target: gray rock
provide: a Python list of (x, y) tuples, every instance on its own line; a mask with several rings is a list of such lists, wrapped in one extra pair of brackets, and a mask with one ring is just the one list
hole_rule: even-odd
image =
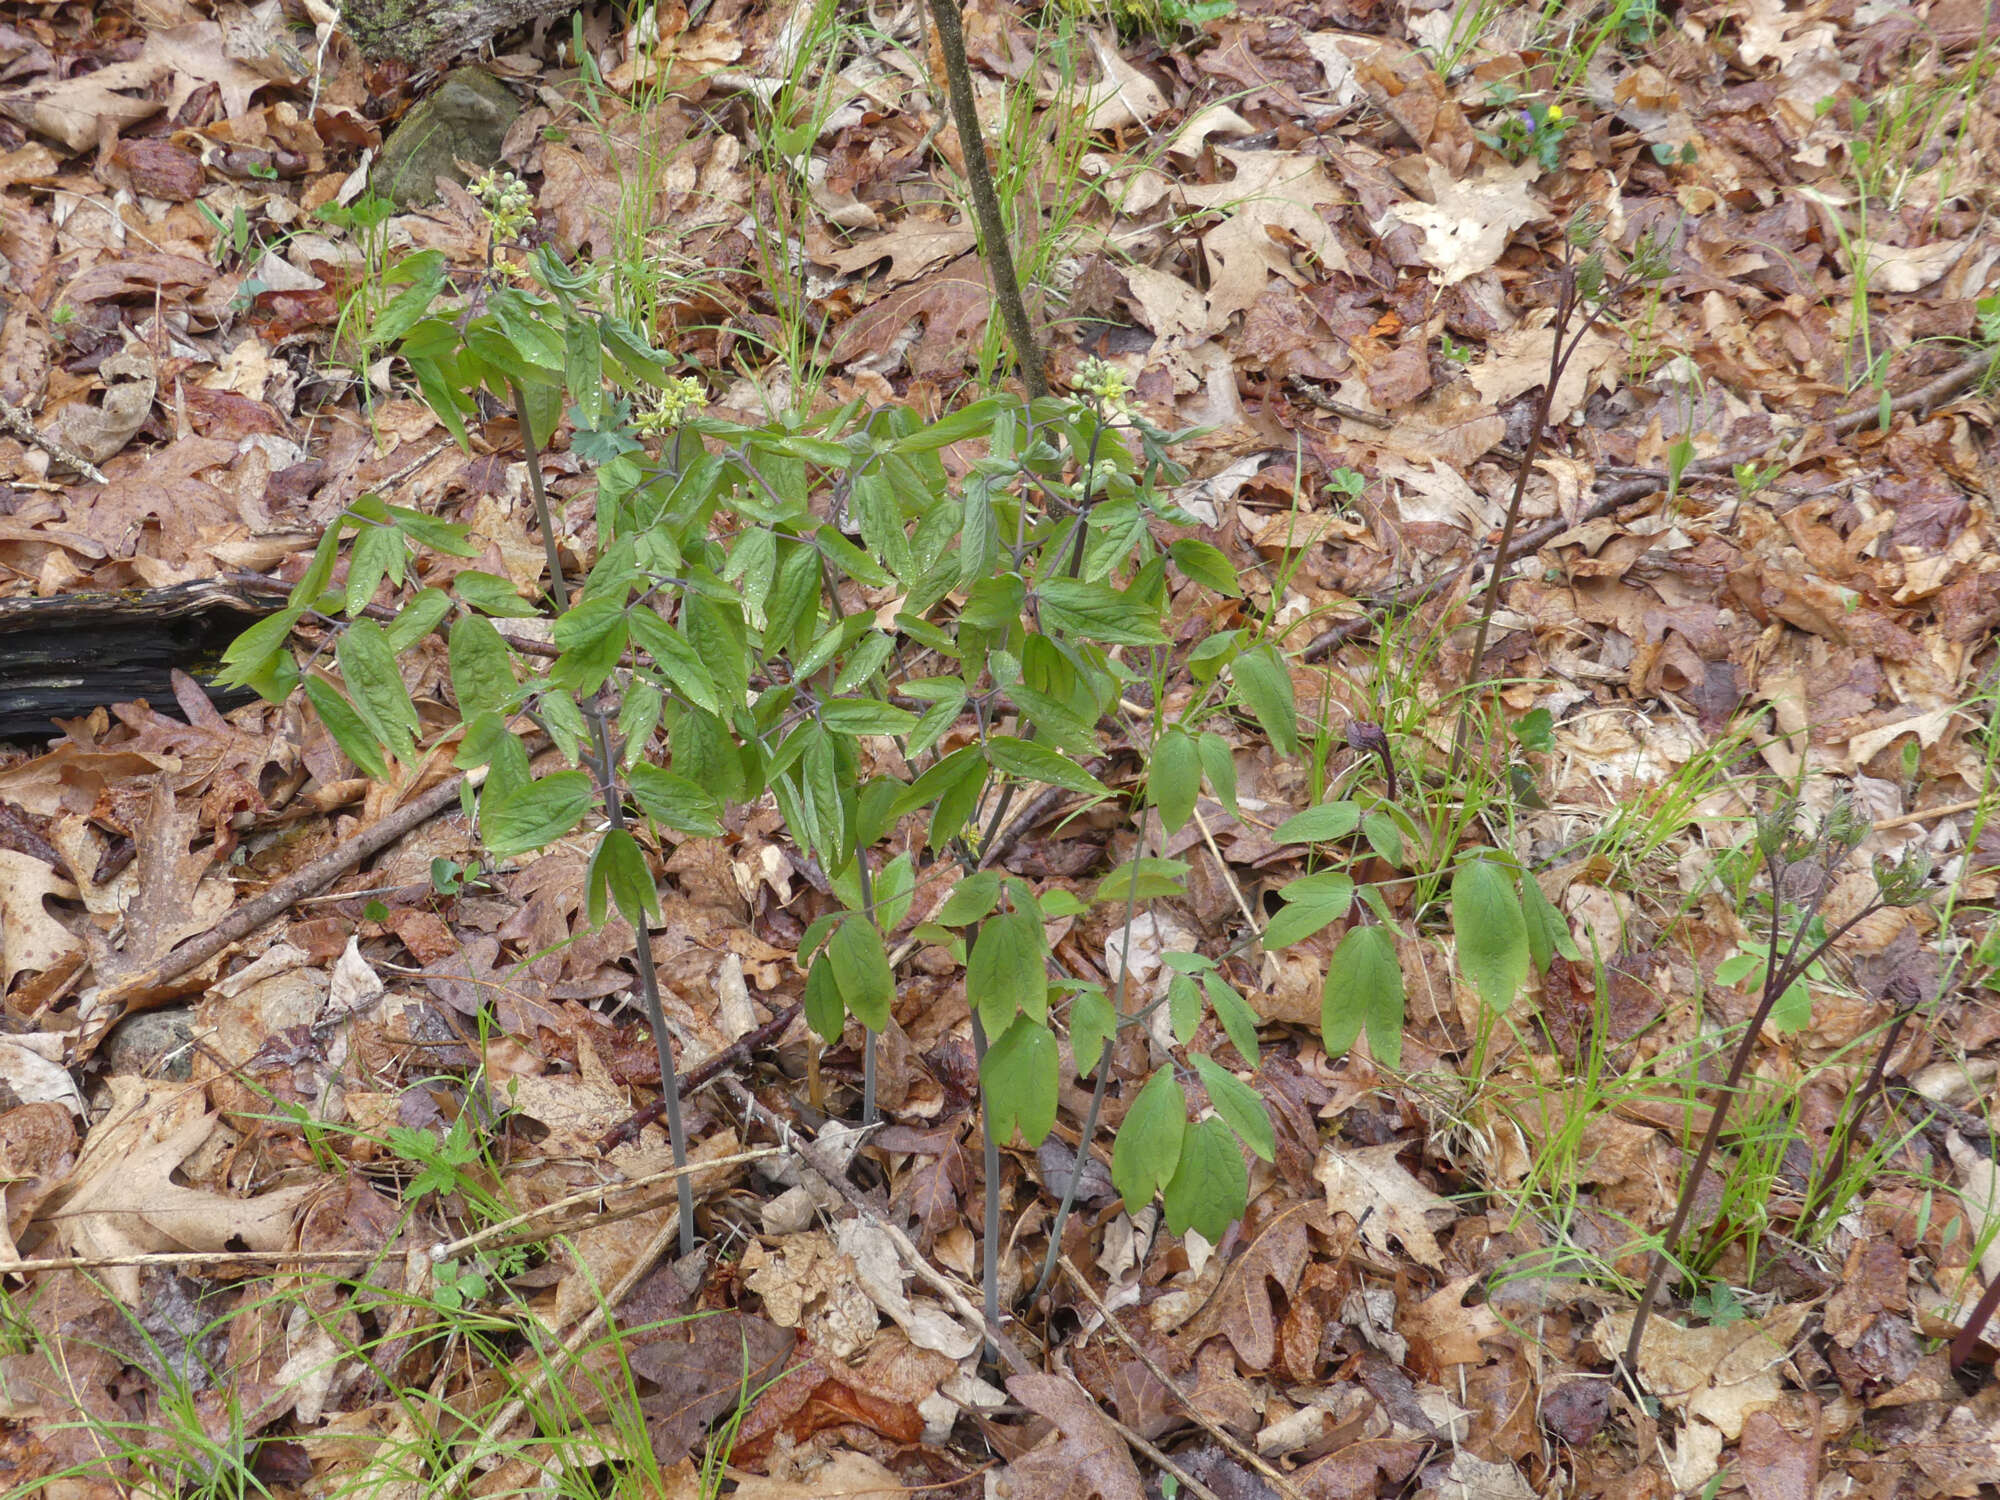
[(172, 1081), (186, 1081), (192, 1076), (194, 1013), (193, 1006), (172, 1006), (142, 1012), (120, 1022), (110, 1033), (100, 1051), (110, 1073), (156, 1077)]
[(461, 161), (483, 169), (498, 164), (505, 135), (522, 108), (520, 103), (501, 81), (479, 68), (465, 67), (447, 74), (436, 90), (413, 107), (389, 135), (371, 173), (371, 187), (406, 208), (431, 203), (437, 199), (436, 178), (443, 176), (464, 185), (470, 178)]

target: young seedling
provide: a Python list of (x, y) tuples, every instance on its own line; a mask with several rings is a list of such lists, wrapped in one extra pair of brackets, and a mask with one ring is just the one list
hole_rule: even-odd
[[(1753, 844), (1768, 881), (1771, 911), (1760, 1000), (1738, 1045), (1711, 1112), (1710, 1123), (1687, 1174), (1670, 1225), (1652, 1255), (1648, 1277), (1623, 1355), (1626, 1370), (1636, 1372), (1645, 1329), (1690, 1215), (1695, 1200), (1762, 1029), (1781, 1000), (1801, 984), (1810, 969), (1846, 932), (1884, 906), (1911, 906), (1922, 900), (1929, 874), (1928, 860), (1915, 856), (1893, 866), (1878, 863), (1875, 870), (1877, 897), (1807, 949), (1808, 933), (1840, 869), (1867, 836), (1871, 827), (1844, 798), (1835, 802), (1816, 831), (1802, 829), (1800, 798), (1789, 792), (1758, 817)], [(1789, 940), (1784, 933), (1789, 903), (1793, 913)]]

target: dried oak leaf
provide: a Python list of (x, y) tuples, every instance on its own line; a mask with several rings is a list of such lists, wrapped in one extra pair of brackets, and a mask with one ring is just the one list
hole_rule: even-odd
[(1015, 1500), (1141, 1500), (1145, 1492), (1123, 1438), (1109, 1423), (1089, 1394), (1072, 1378), (1043, 1374), (1022, 1374), (1009, 1379), (1007, 1386), (1011, 1396), (1056, 1425), (1056, 1436), (1012, 1461), (1008, 1471)]
[[(39, 1216), (52, 1224), (66, 1253), (81, 1256), (121, 1256), (141, 1253), (220, 1250), (238, 1241), (251, 1250), (285, 1249), (298, 1211), (322, 1187), (309, 1183), (243, 1199), (174, 1183), (172, 1173), (212, 1134), (219, 1117), (205, 1111), (201, 1094), (178, 1089), (158, 1096), (144, 1080), (116, 1074), (104, 1080), (114, 1100), (110, 1114), (92, 1129), (66, 1190), (52, 1197)], [(106, 1268), (107, 1285), (130, 1305), (141, 1297), (137, 1267)]]
[(1310, 1217), (1315, 1205), (1301, 1203), (1286, 1208), (1262, 1230), (1248, 1248), (1229, 1265), (1213, 1297), (1191, 1321), (1183, 1335), (1184, 1347), (1191, 1351), (1218, 1334), (1227, 1337), (1248, 1370), (1259, 1372), (1269, 1369), (1276, 1355), (1277, 1321), (1268, 1284), (1275, 1282), (1288, 1298), (1296, 1288), (1308, 1258)]
[[(896, 289), (861, 311), (840, 329), (831, 352), (834, 363), (842, 366), (864, 358), (887, 363), (881, 374), (906, 361), (912, 375), (933, 377), (959, 373), (973, 344), (995, 312), (985, 268), (975, 255), (963, 255), (922, 280)], [(920, 321), (923, 329), (913, 343), (904, 343), (911, 328)]]
[(1391, 1253), (1391, 1238), (1400, 1241), (1404, 1251), (1419, 1263), (1434, 1269), (1442, 1268), (1442, 1254), (1428, 1220), (1431, 1213), (1457, 1213), (1452, 1203), (1423, 1187), (1396, 1159), (1401, 1147), (1396, 1141), (1377, 1146), (1349, 1150), (1330, 1144), (1319, 1160), (1315, 1174), (1326, 1190), (1329, 1211), (1346, 1214), (1360, 1223), (1362, 1236), (1383, 1254)]

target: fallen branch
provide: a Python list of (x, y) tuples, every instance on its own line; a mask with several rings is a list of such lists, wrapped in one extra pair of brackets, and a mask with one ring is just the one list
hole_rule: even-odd
[[(1484, 553), (1435, 579), (1411, 587), (1370, 605), (1366, 613), (1321, 631), (1304, 649), (1302, 660), (1321, 660), (1347, 641), (1374, 628), (1379, 618), (1391, 611), (1424, 603), (1451, 588), (1461, 577), (1485, 567), (1497, 568), (1538, 550), (1564, 532), (1664, 489), (1663, 479), (1649, 475), (1621, 480), (1604, 488), (1576, 517), (1555, 517), (1518, 534), (1505, 549)], [(1964, 391), (1993, 367), (1994, 356), (1984, 351), (1891, 402), (1892, 412), (1925, 410)], [(1745, 450), (1690, 462), (1682, 478), (1719, 477), (1731, 473), (1735, 465), (1768, 457), (1768, 450)], [(1880, 407), (1868, 407), (1830, 419), (1823, 427), (1828, 436), (1847, 436), (1879, 419)]]
[[(679, 1096), (684, 1101), (719, 1076), (724, 1070), (748, 1059), (753, 1052), (777, 1042), (802, 1012), (802, 1003), (795, 1003), (687, 1071), (679, 1084)], [(604, 1135), (598, 1143), (598, 1150), (605, 1154), (636, 1139), (647, 1126), (658, 1122), (665, 1113), (664, 1095), (636, 1112)]]
[(342, 875), (457, 802), (462, 784), (483, 779), (482, 768), (468, 776), (452, 775), (296, 871), (260, 895), (240, 905), (207, 930), (154, 963), (84, 996), (85, 1023), (77, 1034), (69, 1062), (74, 1065), (90, 1055), (133, 1000), (146, 997), (183, 976), (284, 913), (299, 900), (322, 891)]
[(1181, 1405), (1193, 1420), (1230, 1452), (1261, 1475), (1288, 1500), (1307, 1500), (1302, 1491), (1286, 1476), (1202, 1412), (1161, 1366), (1115, 1318), (1068, 1256), (1063, 1254), (1059, 1263), (1066, 1275), (1114, 1334)]
[(951, 1280), (935, 1268), (902, 1230), (888, 1220), (858, 1187), (849, 1180), (843, 1166), (831, 1158), (820, 1143), (808, 1137), (768, 1109), (739, 1081), (725, 1076), (722, 1086), (751, 1119), (759, 1119), (854, 1208), (861, 1219), (884, 1232), (916, 1276), (938, 1293), (967, 1327), (980, 1333), (1016, 1373), (1032, 1373), (1035, 1368), (1006, 1333), (988, 1325), (986, 1318)]
[(91, 482), (101, 485), (109, 485), (108, 477), (88, 459), (37, 428), (24, 412), (0, 397), (0, 424), (63, 465), (76, 471)]

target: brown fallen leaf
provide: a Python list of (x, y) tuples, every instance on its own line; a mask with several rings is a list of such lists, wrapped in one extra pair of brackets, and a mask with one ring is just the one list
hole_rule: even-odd
[(1055, 1438), (1016, 1458), (1008, 1468), (1014, 1500), (1141, 1500), (1145, 1492), (1124, 1439), (1109, 1423), (1090, 1395), (1073, 1378), (1044, 1374), (1022, 1374), (1009, 1379), (1006, 1386), (1015, 1399), (1055, 1424)]
[(1396, 1159), (1401, 1147), (1391, 1142), (1378, 1146), (1348, 1149), (1329, 1144), (1315, 1168), (1315, 1175), (1326, 1189), (1328, 1210), (1355, 1218), (1366, 1241), (1385, 1254), (1392, 1254), (1391, 1240), (1399, 1241), (1404, 1252), (1421, 1264), (1436, 1269), (1443, 1265), (1442, 1253), (1428, 1219), (1433, 1213), (1457, 1215), (1452, 1203), (1424, 1188)]
[[(323, 1187), (306, 1183), (245, 1199), (174, 1183), (171, 1175), (213, 1132), (220, 1117), (206, 1111), (202, 1094), (177, 1087), (163, 1093), (139, 1078), (115, 1074), (104, 1080), (114, 1100), (111, 1112), (91, 1130), (66, 1190), (52, 1196), (37, 1218), (51, 1225), (68, 1255), (114, 1256), (173, 1251), (217, 1251), (236, 1242), (251, 1250), (286, 1249), (298, 1210)], [(110, 1267), (103, 1273), (114, 1294), (135, 1305), (141, 1293), (138, 1267)]]

